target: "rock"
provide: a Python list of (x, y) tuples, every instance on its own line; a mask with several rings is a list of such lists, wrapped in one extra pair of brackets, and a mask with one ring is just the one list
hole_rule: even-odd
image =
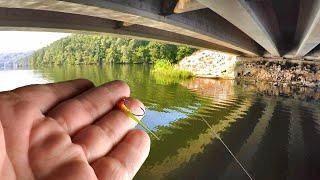
[(258, 62), (243, 63), (242, 65), (236, 67), (237, 71), (234, 73), (240, 78), (247, 78), (251, 79), (255, 81), (267, 81), (272, 82), (272, 86), (281, 86), (279, 85), (287, 86), (288, 84), (293, 85), (309, 87), (320, 87), (320, 70), (319, 72), (320, 66), (318, 65), (306, 65), (304, 66), (296, 64), (292, 64), (288, 62), (282, 63), (284, 62)]
[(207, 77), (232, 78), (244, 78), (250, 80), (257, 81), (262, 81), (271, 82), (271, 85), (278, 86), (282, 85), (286, 86), (291, 85), (311, 87), (320, 87), (320, 65), (301, 64), (287, 62), (257, 61), (243, 62), (237, 61), (236, 57), (230, 55), (207, 50), (202, 50), (195, 53), (189, 57), (184, 58), (178, 65), (179, 68), (188, 70), (192, 72), (197, 76)]
[(235, 76), (234, 69), (237, 61), (235, 56), (230, 55), (213, 51), (206, 50), (202, 50), (196, 52), (190, 56), (183, 59), (179, 62), (178, 66), (180, 69), (184, 69), (190, 71), (196, 75), (196, 76), (203, 77), (214, 77), (231, 79), (235, 78)]

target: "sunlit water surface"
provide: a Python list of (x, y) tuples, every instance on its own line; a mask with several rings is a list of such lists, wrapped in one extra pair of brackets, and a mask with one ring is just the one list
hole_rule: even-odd
[(14, 70), (0, 71), (0, 90), (4, 91), (28, 84), (54, 82), (78, 78), (86, 78), (91, 80), (97, 85), (116, 79), (125, 80), (131, 87), (132, 96), (141, 100), (148, 107), (144, 122), (161, 138), (160, 142), (152, 138), (152, 145), (149, 157), (134, 179), (236, 179), (240, 180), (248, 178), (228, 153), (223, 146), (214, 136), (211, 129), (200, 119), (204, 118), (222, 138), (255, 179), (320, 179), (320, 103), (316, 100), (299, 100), (288, 97), (266, 96), (261, 95), (253, 89), (237, 85), (236, 81), (228, 80), (196, 79), (185, 82), (171, 82), (161, 78), (152, 76), (149, 66), (133, 65), (114, 65), (101, 67), (94, 66), (72, 67), (56, 67), (37, 70)]

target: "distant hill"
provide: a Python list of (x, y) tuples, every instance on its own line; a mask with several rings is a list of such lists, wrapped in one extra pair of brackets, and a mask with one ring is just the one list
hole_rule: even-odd
[(33, 53), (33, 51), (28, 52), (14, 53), (4, 53), (0, 54), (0, 62), (1, 64), (5, 63), (14, 64), (18, 64), (23, 63), (23, 64), (27, 63), (27, 62), (29, 58)]
[(66, 37), (54, 42), (48, 46), (34, 52), (29, 59), (31, 65), (36, 66), (61, 65), (68, 64), (72, 65), (89, 64), (123, 63), (153, 63), (159, 60), (167, 60), (171, 62), (176, 62), (180, 60), (184, 57), (192, 54), (196, 50), (187, 46), (167, 44), (153, 41), (140, 40), (125, 38), (118, 38), (105, 35), (96, 35), (74, 34), (73, 35)]

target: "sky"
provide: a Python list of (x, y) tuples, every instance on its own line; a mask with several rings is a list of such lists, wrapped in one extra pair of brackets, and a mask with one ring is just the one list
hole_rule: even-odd
[(0, 53), (9, 53), (24, 52), (33, 51), (39, 49), (48, 45), (57, 40), (67, 36), (71, 34), (66, 33), (44, 32), (34, 32), (12, 31), (0, 31)]

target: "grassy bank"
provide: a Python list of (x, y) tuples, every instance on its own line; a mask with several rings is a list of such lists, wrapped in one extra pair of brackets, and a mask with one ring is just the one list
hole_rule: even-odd
[(184, 80), (189, 79), (193, 77), (193, 75), (191, 72), (184, 70), (179, 69), (174, 66), (170, 61), (166, 60), (160, 60), (156, 62), (152, 71), (152, 73), (160, 84), (166, 84), (174, 82), (179, 82), (180, 80)]

